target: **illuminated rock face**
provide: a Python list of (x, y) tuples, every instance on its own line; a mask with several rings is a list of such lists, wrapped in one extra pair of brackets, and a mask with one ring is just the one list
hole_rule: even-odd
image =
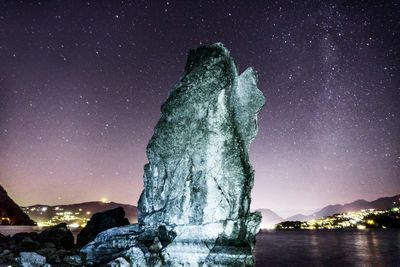
[[(259, 213), (250, 213), (250, 195), (253, 184), (254, 173), (249, 161), (248, 151), (250, 143), (257, 134), (257, 114), (265, 102), (263, 95), (256, 85), (257, 78), (251, 67), (238, 76), (236, 67), (226, 48), (217, 43), (190, 51), (184, 76), (171, 92), (169, 97), (162, 107), (162, 114), (147, 148), (147, 155), (149, 162), (145, 167), (144, 180), (144, 189), (139, 201), (139, 225), (126, 227), (128, 234), (117, 233), (117, 229), (112, 229), (99, 235), (95, 240), (82, 250), (88, 255), (88, 262), (95, 262), (98, 248), (103, 248), (103, 255), (123, 256), (138, 266), (142, 264), (176, 266), (240, 266), (253, 264), (252, 252), (255, 244), (255, 236), (259, 228), (261, 217)], [(142, 259), (140, 264), (131, 261), (128, 251), (135, 250), (135, 257)], [(119, 251), (111, 248), (119, 242), (120, 246)]]

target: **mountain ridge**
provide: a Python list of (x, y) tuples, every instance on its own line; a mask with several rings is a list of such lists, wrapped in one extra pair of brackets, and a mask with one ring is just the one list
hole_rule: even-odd
[(289, 221), (305, 221), (319, 218), (336, 214), (343, 213), (365, 209), (387, 209), (392, 207), (396, 205), (400, 207), (400, 194), (388, 197), (381, 197), (372, 201), (368, 201), (363, 199), (359, 199), (349, 203), (341, 204), (334, 204), (328, 205), (322, 208), (316, 212), (310, 215), (298, 214), (289, 217), (284, 220)]
[(277, 223), (278, 223), (284, 220), (284, 219), (275, 212), (270, 209), (269, 209), (263, 208), (265, 209), (257, 209), (257, 211), (261, 212), (262, 216), (261, 228), (270, 228)]

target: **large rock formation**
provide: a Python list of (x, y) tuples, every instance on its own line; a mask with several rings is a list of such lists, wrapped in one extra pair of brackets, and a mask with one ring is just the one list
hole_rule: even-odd
[(29, 218), (29, 216), (23, 212), (21, 208), (10, 198), (4, 188), (0, 185), (0, 225), (2, 224), (15, 225), (35, 225), (35, 222)]
[(257, 80), (255, 72), (250, 67), (239, 76), (235, 65), (226, 48), (218, 43), (190, 51), (184, 75), (172, 91), (161, 109), (162, 114), (147, 148), (147, 155), (149, 162), (144, 169), (144, 189), (139, 201), (139, 224), (111, 229), (99, 234), (95, 240), (82, 249), (88, 264), (97, 264), (121, 257), (125, 258), (132, 266), (251, 266), (254, 262), (252, 253), (261, 218), (260, 213), (250, 213), (250, 195), (253, 184), (254, 172), (249, 162), (249, 144), (257, 134), (257, 114), (265, 102), (263, 95), (256, 85)]

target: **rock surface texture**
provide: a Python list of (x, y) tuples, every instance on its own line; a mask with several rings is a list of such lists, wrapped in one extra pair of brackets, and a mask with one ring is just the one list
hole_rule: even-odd
[(138, 204), (139, 214), (139, 224), (110, 229), (99, 234), (96, 239), (81, 250), (87, 264), (115, 263), (115, 259), (122, 257), (132, 266), (251, 266), (255, 263), (252, 254), (261, 218), (260, 213), (250, 213), (250, 194), (253, 186), (254, 172), (249, 162), (249, 144), (255, 138), (257, 131), (257, 114), (265, 102), (264, 96), (256, 86), (257, 78), (253, 69), (249, 68), (239, 75), (235, 65), (226, 48), (222, 44), (218, 43), (190, 51), (184, 75), (173, 89), (161, 109), (161, 117), (147, 148), (147, 155), (149, 162), (144, 169), (144, 188)]

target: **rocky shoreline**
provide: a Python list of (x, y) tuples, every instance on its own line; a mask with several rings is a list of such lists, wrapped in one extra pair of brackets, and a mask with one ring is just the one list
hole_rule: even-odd
[(74, 244), (74, 238), (72, 232), (68, 229), (66, 224), (63, 223), (47, 229), (40, 233), (33, 232), (29, 233), (18, 233), (12, 236), (5, 236), (0, 234), (0, 265), (23, 266), (50, 266), (47, 264), (62, 266), (79, 266), (83, 264), (79, 255), (79, 247)]
[(29, 266), (36, 267), (59, 266), (82, 266), (85, 264), (80, 255), (80, 249), (95, 238), (97, 234), (110, 228), (128, 225), (129, 221), (125, 217), (125, 213), (122, 207), (94, 214), (85, 228), (78, 234), (77, 243), (75, 243), (73, 233), (68, 228), (66, 223), (62, 223), (44, 230), (40, 233), (34, 232), (18, 233), (12, 236), (7, 236), (0, 234), (0, 266)]

